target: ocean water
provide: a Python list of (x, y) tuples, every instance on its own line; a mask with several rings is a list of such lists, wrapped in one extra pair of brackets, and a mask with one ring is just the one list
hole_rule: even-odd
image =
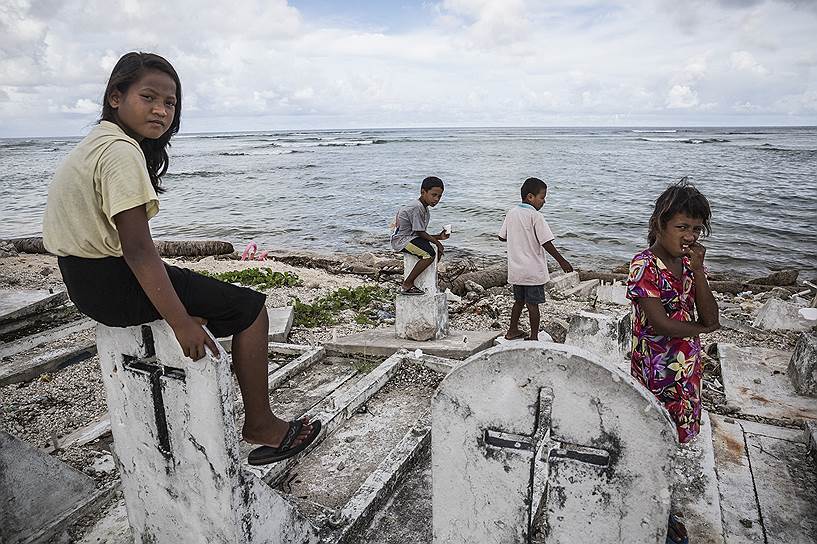
[[(707, 195), (713, 207), (712, 236), (704, 242), (711, 270), (755, 275), (779, 267), (798, 267), (809, 277), (817, 273), (817, 128), (763, 128), (520, 128), (305, 131), (179, 135), (174, 139), (160, 214), (150, 223), (154, 237), (169, 239), (223, 239), (233, 242), (239, 250), (251, 239), (264, 249), (308, 250), (326, 254), (389, 250), (389, 229), (397, 208), (417, 197), (421, 180), (428, 175), (439, 175), (447, 186), (441, 203), (432, 210), (431, 231), (452, 223), (453, 235), (445, 246), (450, 253), (499, 258), (506, 249), (495, 237), (507, 209), (519, 201), (519, 186), (526, 177), (539, 176), (549, 184), (548, 202), (542, 210), (555, 234), (557, 246), (576, 268), (606, 268), (624, 263), (646, 245), (646, 228), (654, 200), (666, 185), (686, 175)], [(39, 235), (49, 180), (58, 164), (78, 138), (0, 139), (0, 238)]]

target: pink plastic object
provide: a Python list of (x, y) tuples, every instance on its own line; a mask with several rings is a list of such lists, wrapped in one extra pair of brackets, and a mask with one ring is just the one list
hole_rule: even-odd
[(241, 259), (243, 261), (250, 260), (254, 260), (255, 254), (257, 250), (257, 246), (254, 241), (250, 241), (247, 245), (245, 249), (242, 254)]
[(266, 260), (269, 252), (265, 250), (266, 251), (263, 251), (255, 257), (255, 260), (262, 261)]

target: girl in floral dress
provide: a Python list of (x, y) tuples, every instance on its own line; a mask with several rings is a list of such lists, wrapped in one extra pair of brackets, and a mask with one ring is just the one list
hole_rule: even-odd
[[(697, 242), (701, 235), (709, 235), (711, 211), (707, 199), (684, 178), (664, 191), (657, 200), (649, 224), (648, 240), (651, 246), (638, 254), (631, 260), (626, 296), (632, 300), (633, 342), (631, 360), (631, 374), (653, 393), (663, 403), (676, 425), (680, 442), (688, 442), (699, 433), (701, 417), (701, 386), (702, 372), (700, 334), (719, 329), (718, 307), (707, 280), (704, 263), (706, 248)], [(672, 515), (667, 542), (686, 542), (686, 531), (676, 517)]]

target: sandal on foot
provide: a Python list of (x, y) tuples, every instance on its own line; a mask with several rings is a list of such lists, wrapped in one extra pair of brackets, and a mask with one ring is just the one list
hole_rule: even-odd
[(407, 289), (401, 289), (401, 294), (404, 295), (421, 295), (425, 294), (425, 292), (417, 287), (413, 286)]
[(294, 456), (301, 452), (314, 442), (321, 429), (321, 420), (316, 420), (308, 423), (311, 427), (311, 431), (301, 443), (294, 445), (293, 444), (299, 435), (303, 426), (308, 424), (301, 420), (298, 420), (289, 422), (289, 428), (279, 447), (264, 446), (258, 447), (251, 451), (248, 457), (248, 463), (251, 465), (265, 465), (281, 461)]
[(666, 544), (688, 544), (689, 540), (686, 528), (681, 517), (675, 514), (670, 514), (668, 524), (668, 528), (666, 540)]
[(505, 340), (509, 341), (521, 339), (526, 337), (527, 335), (528, 334), (522, 331), (519, 331), (519, 332), (515, 334), (510, 337), (507, 336), (507, 333), (504, 337)]

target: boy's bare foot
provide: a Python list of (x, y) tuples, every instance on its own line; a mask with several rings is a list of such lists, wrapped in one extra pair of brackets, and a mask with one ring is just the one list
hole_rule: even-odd
[(526, 336), (526, 333), (517, 329), (515, 330), (509, 330), (506, 334), (504, 338), (507, 340), (513, 340), (520, 339)]
[[(242, 437), (247, 442), (253, 444), (269, 446), (275, 448), (279, 447), (289, 429), (289, 423), (276, 417), (275, 421), (268, 425), (254, 428), (250, 428), (245, 424), (242, 430)], [(308, 420), (304, 418), (304, 424), (292, 445), (296, 446), (306, 440), (311, 432), (312, 427)]]

